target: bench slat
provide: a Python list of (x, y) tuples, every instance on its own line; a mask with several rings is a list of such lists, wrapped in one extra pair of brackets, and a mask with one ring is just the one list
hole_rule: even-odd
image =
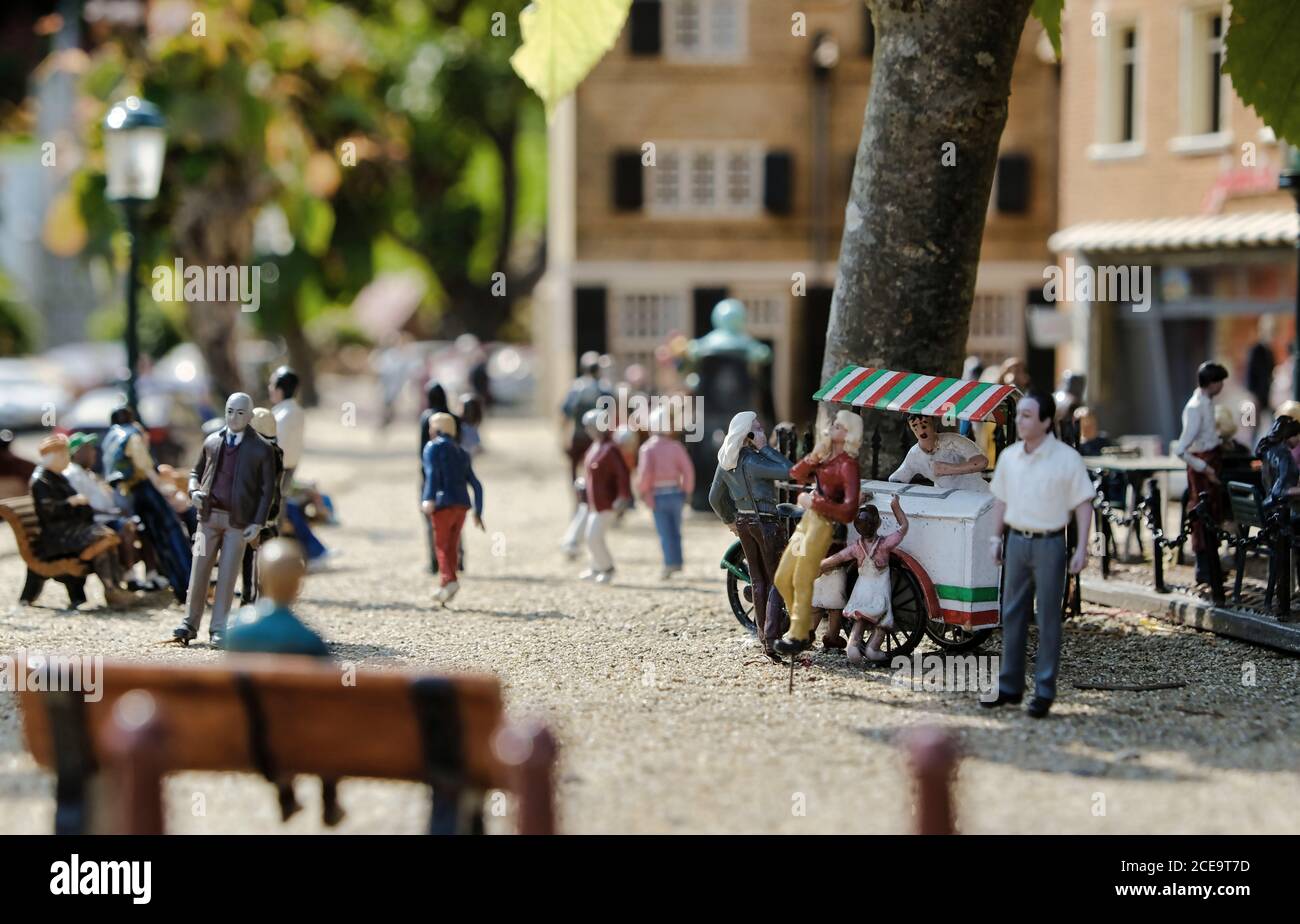
[[(250, 678), (264, 717), (268, 750), (277, 773), (296, 773), (335, 777), (352, 776), (427, 782), (423, 740), (411, 684), (419, 675), (403, 672), (357, 671), (354, 686), (344, 686), (341, 666), (309, 658), (250, 655), (233, 657), (218, 666), (158, 666), (123, 663), (105, 664), (101, 680), (102, 699), (83, 708), (92, 748), (101, 763), (104, 758), (104, 734), (115, 701), (131, 689), (144, 689), (155, 697), (165, 729), (167, 770), (258, 771), (250, 743), (246, 707), (238, 689), (238, 674)], [(462, 755), (464, 783), (486, 789), (506, 786), (506, 772), (492, 750), (491, 740), (504, 719), (498, 681), (491, 677), (465, 676), (444, 679), (454, 690), (460, 729), (446, 729)], [(53, 749), (48, 717), (41, 693), (28, 691), (19, 694), (28, 749), (44, 767), (53, 766)]]

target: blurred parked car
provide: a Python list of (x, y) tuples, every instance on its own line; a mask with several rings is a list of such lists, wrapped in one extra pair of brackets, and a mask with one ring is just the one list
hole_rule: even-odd
[(53, 347), (42, 354), (42, 359), (54, 364), (59, 368), (62, 383), (76, 396), (96, 388), (104, 387), (124, 381), (127, 372), (126, 349), (120, 341), (74, 343)]
[(47, 416), (52, 412), (56, 417), (67, 406), (70, 397), (68, 391), (62, 384), (59, 366), (38, 358), (0, 358), (0, 428), (18, 431), (40, 428), (48, 424)]

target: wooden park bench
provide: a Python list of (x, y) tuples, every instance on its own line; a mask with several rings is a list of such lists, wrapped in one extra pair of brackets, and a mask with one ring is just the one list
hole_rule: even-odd
[[(1265, 520), (1261, 490), (1256, 485), (1240, 482), (1230, 481), (1227, 486), (1231, 517), (1237, 528), (1237, 540), (1233, 543), (1235, 554), (1235, 572), (1233, 599), (1234, 606), (1239, 604), (1248, 550), (1265, 543), (1270, 549), (1266, 589), (1266, 606), (1270, 603), (1274, 592), (1276, 578), (1275, 555), (1272, 551), (1273, 539)], [(1258, 531), (1254, 538), (1249, 534), (1252, 528)]]
[(0, 499), (0, 518), (9, 524), (13, 532), (19, 552), (27, 568), (26, 580), (20, 596), (21, 604), (32, 604), (38, 598), (47, 580), (53, 579), (63, 584), (67, 589), (70, 607), (74, 608), (86, 602), (84, 586), (86, 577), (90, 570), (90, 561), (100, 553), (116, 546), (120, 540), (115, 536), (105, 538), (85, 550), (80, 556), (46, 560), (39, 557), (40, 539), (40, 526), (33, 500), (30, 495)]
[(218, 665), (159, 665), (120, 662), (104, 664), (100, 679), (101, 700), (89, 703), (80, 692), (21, 692), (20, 699), (26, 743), (39, 764), (56, 772), (56, 834), (95, 831), (162, 833), (162, 776), (175, 770), (256, 772), (270, 780), (286, 781), (296, 774), (318, 775), (325, 781), (357, 776), (429, 783), (434, 797), (429, 833), (483, 833), (484, 801), (489, 790), (510, 790), (516, 795), (519, 833), (553, 833), (552, 774), (556, 746), (546, 729), (505, 726), (498, 681), (486, 676), (442, 677), (402, 672), (356, 671), (349, 685), (342, 664), (298, 656), (237, 655)]

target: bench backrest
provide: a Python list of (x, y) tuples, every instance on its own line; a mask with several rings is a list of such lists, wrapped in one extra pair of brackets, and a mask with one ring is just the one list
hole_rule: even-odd
[(1232, 519), (1243, 527), (1264, 527), (1262, 498), (1258, 488), (1253, 485), (1241, 482), (1229, 481), (1228, 488)]
[(20, 553), (25, 560), (38, 558), (36, 552), (39, 547), (40, 525), (33, 499), (28, 495), (0, 499), (0, 518), (9, 524), (14, 534)]
[(278, 778), (293, 774), (313, 774), (328, 779), (355, 776), (428, 782), (451, 792), (479, 792), (511, 786), (511, 773), (494, 751), (493, 740), (504, 724), (498, 680), (484, 676), (437, 677), (403, 672), (344, 670), (344, 665), (306, 657), (241, 655), (211, 666), (105, 663), (100, 680), (101, 700), (87, 703), (82, 693), (20, 693), (26, 741), (37, 761), (61, 775), (108, 766), (113, 758), (109, 745), (115, 703), (130, 690), (145, 690), (155, 701), (162, 731), (159, 760), (162, 770), (248, 771)]

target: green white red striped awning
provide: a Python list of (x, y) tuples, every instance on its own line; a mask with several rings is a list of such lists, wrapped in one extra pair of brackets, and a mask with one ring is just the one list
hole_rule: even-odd
[(961, 420), (982, 421), (991, 419), (997, 408), (1008, 398), (1020, 394), (1014, 386), (857, 366), (846, 366), (830, 378), (812, 397), (817, 401), (830, 401), (853, 406), (941, 417), (947, 415)]

